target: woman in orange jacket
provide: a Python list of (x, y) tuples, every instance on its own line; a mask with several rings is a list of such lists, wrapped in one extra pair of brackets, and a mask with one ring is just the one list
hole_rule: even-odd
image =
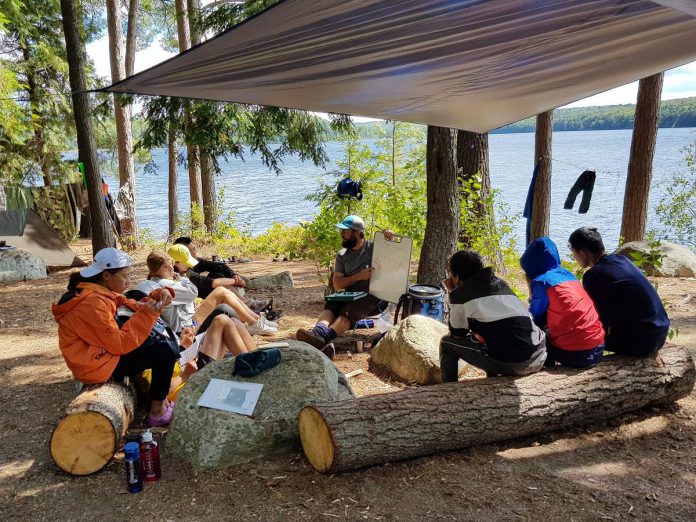
[[(174, 365), (179, 356), (167, 343), (145, 343), (159, 315), (159, 310), (171, 302), (172, 295), (165, 289), (153, 291), (145, 300), (138, 302), (126, 298), (123, 294), (129, 283), (131, 261), (127, 254), (114, 248), (104, 248), (97, 253), (92, 264), (71, 276), (67, 291), (52, 308), (58, 327), (60, 349), (68, 366), (76, 378), (85, 384), (104, 383), (111, 379), (120, 380), (127, 376), (134, 376), (146, 369), (152, 369), (151, 397), (152, 401), (148, 422), (155, 427), (169, 424), (172, 416), (173, 404), (166, 400)], [(136, 312), (121, 329), (115, 319), (116, 311), (118, 306), (125, 306)]]

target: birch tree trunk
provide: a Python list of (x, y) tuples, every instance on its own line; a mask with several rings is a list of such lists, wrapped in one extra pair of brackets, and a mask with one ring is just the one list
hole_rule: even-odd
[(661, 97), (664, 73), (660, 73), (640, 80), (639, 85), (631, 147), (624, 201), (621, 231), (620, 235), (625, 242), (644, 240), (646, 230), (650, 189), (652, 174), (653, 160), (658, 129)]
[(75, 11), (75, 3), (70, 0), (61, 0), (61, 9), (65, 38), (74, 115), (77, 133), (78, 151), (79, 160), (84, 164), (89, 204), (92, 235), (93, 255), (103, 248), (115, 246), (115, 238), (102, 193), (101, 179), (92, 125), (90, 96), (87, 92), (85, 72), (86, 56), (85, 48), (80, 36), (80, 22)]
[(553, 111), (548, 111), (537, 116), (535, 143), (535, 160), (541, 161), (534, 189), (532, 218), (530, 242), (540, 237), (548, 236), (550, 224), (551, 194), (551, 180), (552, 168), (551, 164), (552, 154), (552, 143)]
[[(122, 244), (131, 250), (138, 245), (138, 233), (136, 209), (135, 181), (131, 119), (131, 103), (124, 103), (122, 97), (114, 94), (114, 107), (116, 127), (119, 170), (119, 187), (118, 201), (124, 210), (124, 216), (121, 220)], [(122, 80), (126, 74), (124, 50), (124, 40), (122, 32), (122, 17), (120, 7), (120, 0), (106, 0), (109, 48), (112, 83)], [(129, 13), (129, 18), (138, 14)], [(135, 34), (128, 37), (135, 39)]]
[(459, 214), (458, 187), (456, 163), (456, 130), (428, 125), (427, 136), (426, 163), (427, 193), (427, 217), (424, 241), (420, 259), (417, 279), (419, 283), (438, 285), (445, 278), (448, 259), (456, 251), (459, 225)]

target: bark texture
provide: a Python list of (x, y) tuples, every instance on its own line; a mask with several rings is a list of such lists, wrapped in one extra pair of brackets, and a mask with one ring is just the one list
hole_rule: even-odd
[(118, 450), (120, 442), (126, 432), (135, 410), (135, 394), (133, 389), (117, 383), (109, 383), (102, 385), (90, 386), (78, 396), (68, 407), (64, 416), (55, 428), (51, 437), (50, 448), (51, 457), (59, 468), (68, 473), (75, 475), (87, 475), (100, 470), (107, 464)]
[[(462, 203), (472, 206), (472, 210), (479, 219), (486, 220), (493, 222), (492, 208), (487, 203), (491, 190), (489, 160), (489, 154), (488, 133), (483, 134), (460, 130), (457, 134), (457, 166), (462, 185), (478, 174), (480, 175), (481, 185), (476, 201), (472, 203), (468, 201), (472, 194), (460, 190), (460, 199)], [(470, 248), (472, 240), (467, 234), (465, 228), (460, 228), (459, 240), (466, 248)]]
[(177, 224), (178, 208), (178, 173), (177, 152), (176, 129), (173, 123), (170, 123), (168, 133), (168, 207), (169, 211), (168, 218), (168, 235), (170, 238), (174, 236)]
[(101, 179), (97, 157), (97, 153), (92, 126), (90, 99), (89, 95), (86, 91), (86, 78), (85, 74), (86, 54), (84, 45), (80, 37), (80, 22), (75, 11), (75, 3), (69, 0), (61, 0), (62, 21), (64, 29), (69, 70), (70, 85), (72, 92), (73, 111), (76, 125), (79, 161), (84, 163), (86, 177), (92, 236), (92, 246), (94, 254), (103, 248), (115, 246), (115, 238), (110, 220), (108, 216), (102, 193)]
[(659, 122), (660, 104), (664, 73), (660, 73), (640, 80), (639, 85), (625, 193), (623, 211), (621, 231), (620, 235), (625, 242), (640, 241), (645, 239), (653, 161)]
[(303, 448), (311, 464), (319, 471), (333, 473), (440, 452), (571, 428), (609, 419), (647, 406), (673, 402), (689, 394), (693, 388), (696, 377), (693, 358), (682, 347), (669, 346), (662, 349), (655, 358), (610, 357), (593, 369), (582, 371), (564, 368), (515, 379), (507, 377), (493, 378), (438, 385), (326, 404), (308, 406), (300, 413), (300, 431)]
[(551, 110), (536, 116), (535, 159), (541, 162), (534, 189), (533, 200), (533, 206), (530, 242), (540, 237), (549, 236), (551, 202), (552, 144), (552, 138), (553, 114)]
[[(121, 220), (122, 243), (130, 249), (135, 248), (138, 243), (138, 234), (135, 192), (135, 178), (131, 121), (132, 109), (131, 104), (124, 101), (122, 96), (114, 95), (114, 110), (116, 126), (118, 160), (119, 168), (119, 188), (118, 201), (123, 209), (124, 214)], [(107, 19), (112, 82), (121, 81), (126, 75), (126, 60), (124, 50), (124, 41), (122, 27), (123, 23), (119, 0), (107, 0)], [(136, 35), (129, 35), (133, 40)]]
[(213, 233), (215, 229), (217, 218), (216, 195), (214, 174), (211, 157), (205, 148), (201, 147), (201, 175), (204, 222), (207, 232)]
[(424, 241), (420, 259), (417, 279), (419, 283), (439, 285), (446, 275), (447, 260), (456, 251), (459, 226), (459, 208), (456, 160), (456, 131), (448, 128), (429, 126), (427, 133), (426, 167), (427, 189), (427, 217)]

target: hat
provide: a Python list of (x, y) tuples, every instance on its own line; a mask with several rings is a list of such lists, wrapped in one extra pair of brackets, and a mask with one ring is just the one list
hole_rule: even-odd
[(176, 244), (171, 246), (168, 250), (168, 254), (177, 262), (182, 263), (191, 268), (195, 267), (199, 262), (193, 257), (188, 249), (185, 245), (180, 244)]
[(131, 261), (128, 255), (124, 252), (112, 247), (108, 247), (101, 250), (96, 254), (92, 263), (87, 267), (80, 270), (80, 275), (87, 278), (95, 276), (106, 270), (125, 268), (131, 266)]
[(359, 216), (355, 215), (348, 215), (341, 223), (334, 225), (338, 228), (344, 230), (352, 230), (364, 232), (365, 228), (364, 221)]

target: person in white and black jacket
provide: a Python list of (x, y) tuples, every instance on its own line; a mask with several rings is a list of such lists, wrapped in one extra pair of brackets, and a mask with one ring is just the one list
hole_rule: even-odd
[(450, 334), (443, 337), (440, 344), (440, 362), (443, 382), (456, 382), (458, 378), (458, 364), (459, 358), (485, 371), (488, 376), (507, 375), (527, 375), (538, 371), (542, 368), (546, 358), (545, 334), (534, 322), (525, 305), (513, 292), (505, 281), (496, 276), (491, 267), (484, 267), (481, 257), (474, 251), (462, 250), (455, 253), (449, 261), (449, 277), (443, 283), (449, 293), (450, 306), (449, 323)]

